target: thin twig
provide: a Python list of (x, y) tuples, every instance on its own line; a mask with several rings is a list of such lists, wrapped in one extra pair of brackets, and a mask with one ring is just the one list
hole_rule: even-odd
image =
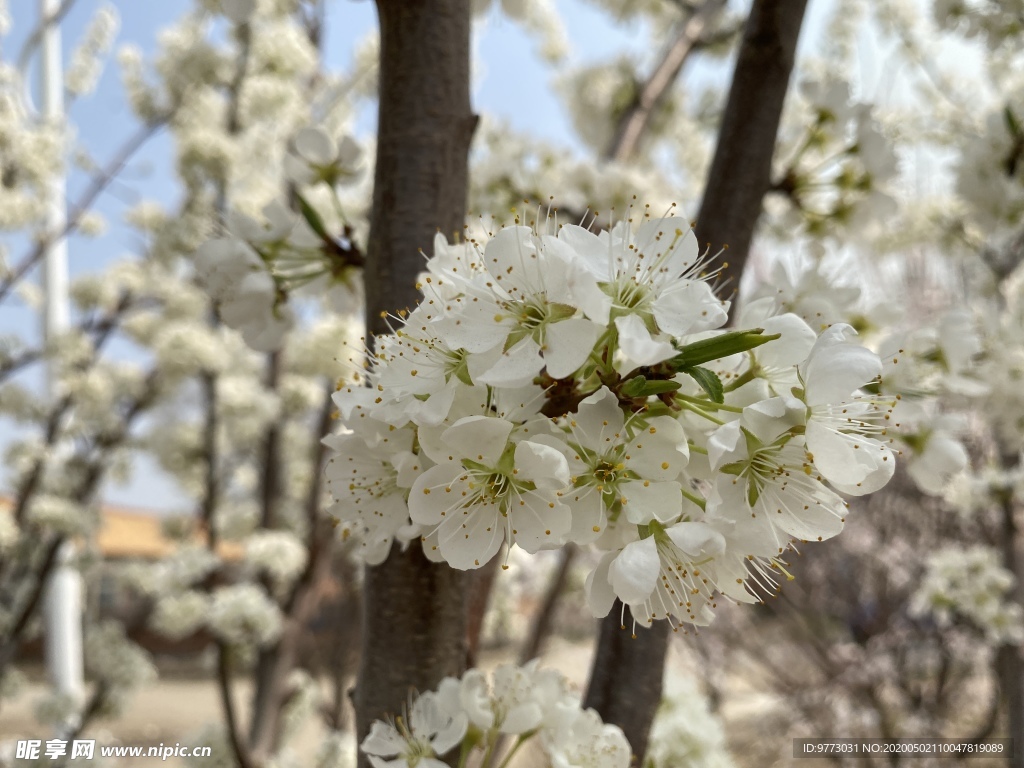
[(44, 234), (35, 244), (29, 253), (11, 270), (5, 273), (0, 284), (0, 303), (11, 290), (43, 257), (52, 244), (63, 239), (76, 229), (84, 216), (98, 197), (109, 185), (138, 150), (166, 124), (167, 117), (162, 117), (142, 126), (131, 139), (126, 142), (114, 158), (101, 173), (94, 175), (93, 180), (70, 212), (63, 228), (58, 232)]
[(686, 62), (694, 52), (700, 48), (709, 27), (725, 6), (725, 0), (706, 0), (702, 5), (689, 11), (688, 17), (680, 23), (675, 37), (666, 47), (658, 63), (650, 73), (637, 94), (634, 102), (619, 120), (615, 136), (605, 155), (607, 159), (623, 163), (634, 156), (656, 110), (663, 102)]

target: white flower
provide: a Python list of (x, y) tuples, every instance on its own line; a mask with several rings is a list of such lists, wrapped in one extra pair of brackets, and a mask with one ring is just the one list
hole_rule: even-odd
[(894, 473), (895, 467), (886, 425), (895, 402), (857, 395), (859, 388), (875, 380), (882, 372), (881, 360), (869, 350), (846, 340), (846, 336), (855, 332), (850, 325), (836, 324), (825, 330), (815, 343), (807, 359), (800, 367), (804, 401), (807, 405), (806, 442), (814, 464), (825, 478), (843, 492), (858, 495), (875, 491), (887, 483)]
[(461, 296), (448, 304), (445, 313), (447, 322), (441, 323), (439, 333), (449, 347), (479, 354), (500, 348), (502, 354), (490, 368), (473, 377), (474, 381), (495, 386), (509, 387), (527, 384), (545, 368), (549, 376), (557, 379), (570, 376), (587, 361), (601, 332), (600, 325), (578, 315), (568, 289), (572, 268), (570, 251), (561, 241), (549, 236), (537, 236), (527, 227), (506, 227), (488, 242), (479, 261), (485, 272), (459, 276), (454, 270), (445, 276), (458, 286)]
[(247, 344), (259, 351), (272, 351), (279, 348), (294, 322), (293, 314), (288, 306), (279, 302), (276, 284), (259, 255), (246, 243), (236, 238), (223, 238), (205, 242), (195, 253), (195, 265), (200, 279), (212, 297), (220, 303), (220, 316), (228, 326), (241, 331)]
[(682, 512), (682, 488), (677, 478), (688, 460), (688, 447), (682, 427), (675, 419), (665, 416), (642, 420), (634, 417), (627, 422), (615, 396), (605, 386), (580, 402), (576, 413), (565, 418), (567, 434), (564, 439), (537, 437), (537, 441), (561, 450), (568, 460), (573, 488), (563, 496), (563, 502), (572, 509), (573, 519), (571, 537), (577, 544), (594, 541), (605, 527), (610, 513), (620, 514), (631, 523), (641, 525), (657, 520), (663, 523), (673, 523)]
[(405, 768), (409, 766), (421, 766), (425, 768), (447, 768), (447, 763), (436, 758), (447, 753), (461, 742), (469, 724), (466, 714), (446, 706), (445, 697), (429, 692), (420, 695), (411, 705), (406, 719), (396, 718), (394, 725), (376, 720), (371, 726), (371, 730), (360, 746), (367, 755), (374, 768)]
[(734, 768), (734, 763), (727, 750), (725, 734), (721, 720), (711, 710), (707, 699), (694, 676), (673, 676), (665, 682), (665, 692), (652, 726), (647, 756), (655, 768)]
[(910, 608), (911, 615), (918, 616), (932, 615), (941, 626), (949, 625), (955, 616), (961, 616), (984, 631), (990, 643), (997, 645), (1003, 643), (1020, 643), (1024, 638), (1024, 615), (1020, 606), (1013, 602), (1011, 591), (1015, 583), (1014, 575), (1001, 565), (999, 552), (991, 547), (980, 545), (965, 549), (955, 546), (948, 546), (929, 555), (925, 572), (918, 589), (912, 597)]
[(179, 639), (189, 636), (204, 625), (210, 606), (210, 598), (205, 594), (191, 589), (182, 593), (164, 596), (159, 599), (149, 620), (150, 626), (159, 633), (171, 639)]
[(427, 470), (416, 479), (409, 497), (409, 510), (413, 521), (422, 525), (436, 527), (440, 554), (453, 568), (466, 569), (480, 567), (496, 554), (503, 541), (518, 544), (529, 552), (561, 544), (571, 525), (571, 512), (560, 500), (561, 492), (569, 483), (568, 467), (563, 455), (549, 446), (527, 441), (509, 442), (515, 424), (504, 419), (481, 416), (470, 416), (458, 420), (441, 435), (442, 447), (450, 452), (445, 461)]
[(850, 101), (850, 92), (849, 85), (841, 80), (808, 80), (800, 84), (800, 92), (814, 107), (823, 119), (833, 123), (843, 124), (853, 116), (853, 106)]
[(571, 705), (578, 708), (578, 703), (568, 690), (565, 678), (557, 671), (538, 668), (539, 660), (534, 660), (523, 666), (505, 664), (498, 667), (492, 675), (492, 684), (488, 685), (486, 674), (476, 669), (468, 670), (463, 677), (459, 691), (461, 705), (473, 725), (485, 731), (493, 729), (501, 733), (519, 735), (542, 727), (558, 705)]
[(261, 530), (252, 534), (246, 541), (246, 559), (260, 570), (270, 575), (275, 584), (285, 585), (297, 578), (305, 567), (308, 559), (307, 547), (291, 532), (280, 530)]
[(551, 759), (551, 768), (627, 768), (631, 765), (632, 750), (621, 729), (614, 725), (604, 724), (596, 711), (592, 709), (583, 711), (576, 707), (559, 707), (554, 715), (552, 724), (544, 731), (545, 748)]
[(277, 289), (273, 279), (267, 271), (250, 271), (220, 301), (220, 316), (228, 326), (241, 331), (247, 344), (255, 350), (268, 352), (278, 349), (294, 323), (294, 315), (286, 305), (277, 306)]
[[(326, 468), (327, 488), (335, 503), (329, 511), (350, 528), (360, 539), (360, 555), (368, 564), (377, 564), (383, 561), (390, 551), (394, 538), (410, 526), (408, 501), (408, 491), (426, 463), (425, 457), (412, 454), (413, 432), (411, 428), (394, 429), (371, 418), (356, 421), (356, 434), (328, 436), (323, 442), (335, 451)], [(407, 542), (412, 535), (411, 531), (403, 537)]]
[(480, 361), (489, 366), (497, 360), (497, 354), (472, 356), (464, 349), (453, 349), (445, 341), (442, 323), (429, 323), (422, 305), (410, 314), (404, 327), (397, 329), (393, 336), (378, 336), (376, 341), (374, 377), (382, 402), (378, 410), (388, 422), (399, 426), (410, 420), (419, 425), (437, 426), (446, 418), (458, 393), (472, 385), (472, 374), (480, 371)]
[(238, 645), (252, 643), (261, 646), (267, 646), (276, 640), (283, 628), (283, 618), (279, 608), (260, 587), (254, 584), (244, 583), (219, 588), (214, 591), (208, 617), (208, 626), (216, 636), (228, 643)]
[(363, 151), (351, 136), (344, 135), (337, 142), (321, 129), (314, 127), (305, 127), (299, 131), (294, 140), (294, 154), (289, 154), (285, 160), (285, 170), (291, 181), (303, 185), (322, 182), (332, 185), (355, 182), (362, 170)]
[(706, 625), (711, 623), (714, 594), (719, 585), (714, 560), (724, 552), (726, 544), (722, 535), (703, 522), (682, 522), (667, 528), (653, 523), (650, 535), (628, 544), (619, 553), (608, 553), (587, 580), (588, 601), (596, 617), (607, 615), (616, 597), (629, 606), (634, 619), (643, 625), (650, 626), (654, 620), (667, 618), (697, 625)]
[(146, 651), (126, 637), (123, 626), (113, 621), (106, 621), (99, 624), (87, 627), (84, 642), (85, 665), (88, 674), (108, 689), (108, 696), (113, 697), (115, 708), (124, 694), (144, 686), (156, 677), (156, 669)]
[(630, 365), (649, 365), (671, 357), (674, 349), (661, 334), (677, 337), (719, 327), (727, 320), (729, 303), (718, 300), (701, 274), (706, 264), (700, 255), (695, 237), (688, 223), (679, 217), (644, 221), (634, 235), (626, 221), (596, 235), (584, 228), (567, 224), (559, 230), (558, 239), (570, 247), (575, 267), (568, 276), (574, 302), (595, 322), (606, 326), (613, 319), (619, 332), (619, 347)]
[(709, 511), (734, 520), (743, 519), (748, 527), (761, 529), (763, 540), (775, 547), (772, 555), (786, 548), (791, 537), (802, 541), (827, 539), (841, 532), (846, 511), (846, 502), (824, 484), (804, 441), (799, 435), (785, 429), (799, 413), (779, 397), (745, 408), (741, 419), (720, 427), (708, 440), (708, 450), (712, 468), (719, 471), (709, 503)]

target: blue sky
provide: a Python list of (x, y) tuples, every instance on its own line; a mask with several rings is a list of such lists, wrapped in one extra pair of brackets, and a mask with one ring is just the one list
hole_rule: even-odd
[[(501, 116), (514, 126), (567, 147), (577, 147), (568, 119), (551, 88), (551, 69), (536, 55), (536, 43), (515, 24), (494, 13), (476, 28), (474, 108), (482, 114)], [(107, 219), (110, 229), (104, 237), (94, 240), (75, 238), (69, 243), (71, 275), (102, 270), (105, 265), (137, 250), (133, 233), (119, 223), (125, 210), (143, 197), (171, 203), (177, 193), (173, 178), (173, 155), (169, 137), (160, 134), (130, 163), (122, 177), (101, 198), (95, 208)], [(137, 127), (123, 96), (116, 66), (107, 66), (96, 93), (69, 108), (80, 144), (88, 148), (93, 158), (102, 165)], [(579, 0), (557, 0), (569, 34), (572, 64), (605, 58), (623, 49), (638, 52), (646, 35), (638, 25), (625, 24)], [(368, 0), (336, 0), (331, 4), (325, 46), (327, 65), (331, 70), (345, 67), (356, 45), (376, 24), (374, 4)], [(121, 26), (116, 45), (133, 42), (146, 52), (153, 52), (158, 32), (188, 10), (191, 0), (161, 0), (157, 2), (116, 0)], [(171, 483), (147, 462), (141, 462), (127, 487), (108, 486), (105, 497), (112, 502), (168, 509), (182, 502)], [(37, 18), (37, 4), (31, 0), (12, 0), (13, 29), (3, 42), (5, 59), (14, 58)], [(78, 0), (62, 26), (66, 62), (101, 0)], [(33, 311), (15, 301), (0, 307), (0, 333), (30, 329), (39, 325)], [(810, 0), (810, 14), (800, 41), (805, 50), (818, 38), (832, 0)], [(731, 66), (728, 61), (702, 65), (689, 75), (706, 84), (726, 83)], [(68, 199), (73, 201), (87, 181), (85, 175), (71, 174)], [(8, 239), (12, 262), (16, 263), (27, 244), (23, 238)], [(0, 447), (15, 434), (10, 422), (0, 421)], [(374, 116), (368, 112), (360, 121), (361, 132), (372, 131)]]

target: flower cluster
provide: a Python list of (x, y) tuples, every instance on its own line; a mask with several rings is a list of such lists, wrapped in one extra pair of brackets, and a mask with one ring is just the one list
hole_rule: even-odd
[[(261, 352), (281, 349), (286, 335), (295, 323), (295, 314), (287, 299), (293, 292), (314, 287), (330, 289), (340, 287), (342, 292), (328, 291), (335, 305), (345, 306), (350, 298), (352, 271), (363, 259), (351, 240), (352, 230), (346, 221), (336, 187), (354, 182), (361, 173), (362, 149), (347, 134), (336, 141), (319, 128), (305, 127), (293, 138), (293, 151), (283, 159), (284, 172), (298, 188), (290, 193), (297, 202), (297, 212), (276, 198), (263, 207), (260, 219), (233, 210), (228, 218), (225, 236), (204, 242), (195, 253), (194, 261), (199, 281), (218, 305), (221, 319), (230, 327), (240, 331), (249, 347)], [(314, 186), (330, 194), (342, 235), (334, 237), (317, 208), (299, 190)]]
[(561, 768), (588, 766), (595, 768), (626, 768), (630, 763), (632, 750), (618, 726), (605, 724), (593, 709), (584, 710), (563, 675), (553, 670), (539, 669), (535, 660), (522, 667), (507, 664), (497, 668), (490, 677), (478, 669), (470, 669), (459, 679), (449, 677), (442, 680), (437, 691), (421, 694), (411, 702), (405, 715), (388, 722), (375, 721), (360, 747), (375, 768), (400, 768), (418, 766), (425, 768), (442, 768), (448, 764), (439, 758), (460, 747), (460, 765), (465, 765), (474, 752), (483, 752), (481, 766), (492, 766), (502, 759), (501, 746), (506, 737), (515, 737), (510, 754), (499, 764), (506, 765), (511, 755), (536, 736), (552, 765)]
[(1017, 644), (1024, 641), (1024, 611), (1009, 597), (1015, 582), (1013, 575), (1001, 564), (999, 553), (991, 547), (979, 545), (966, 549), (954, 546), (946, 547), (929, 556), (924, 577), (912, 600), (911, 611), (916, 616), (932, 615), (942, 626), (951, 624), (955, 616), (960, 616), (983, 631), (992, 644), (1006, 643)]
[(800, 86), (808, 118), (786, 154), (787, 158), (774, 183), (775, 191), (782, 193), (794, 207), (783, 218), (783, 225), (794, 231), (802, 224), (811, 235), (821, 235), (833, 231), (837, 224), (862, 229), (890, 216), (897, 206), (886, 187), (897, 173), (896, 157), (891, 143), (882, 132), (871, 105), (852, 101), (849, 85), (844, 80), (807, 80)]
[(679, 674), (666, 681), (666, 691), (652, 726), (647, 758), (651, 768), (734, 768), (734, 763), (727, 749), (723, 723), (716, 714), (712, 712), (707, 698), (701, 690), (697, 679)]
[(701, 625), (711, 622), (718, 592), (740, 601), (755, 601), (759, 590), (773, 590), (792, 543), (827, 539), (842, 530), (847, 504), (840, 494), (861, 495), (881, 488), (895, 471), (888, 426), (896, 400), (869, 393), (883, 370), (877, 355), (851, 341), (852, 327), (833, 324), (818, 335), (807, 323), (764, 299), (745, 314), (758, 328), (723, 333), (729, 305), (716, 297), (709, 283), (709, 268), (687, 223), (680, 218), (645, 219), (634, 232), (628, 221), (598, 234), (571, 224), (543, 234), (523, 226), (504, 227), (483, 246), (473, 241), (452, 245), (439, 236), (420, 284), (424, 298), (393, 332), (376, 338), (368, 387), (346, 386), (335, 395), (343, 430), (326, 441), (336, 451), (326, 473), (335, 516), (360, 538), (367, 562), (381, 562), (394, 542), (420, 541), (427, 555), (463, 570), (481, 567), (505, 546), (536, 552), (568, 543), (594, 544), (606, 553), (586, 584), (594, 615), (606, 615), (618, 597), (645, 626), (659, 618)]

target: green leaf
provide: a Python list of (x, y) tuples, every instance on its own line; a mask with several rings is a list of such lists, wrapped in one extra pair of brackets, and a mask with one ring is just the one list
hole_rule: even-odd
[(721, 381), (717, 375), (709, 369), (698, 366), (689, 366), (680, 370), (681, 372), (691, 376), (697, 383), (708, 395), (712, 401), (719, 404), (724, 403), (724, 389)]
[(755, 348), (780, 337), (780, 334), (764, 335), (764, 329), (758, 328), (750, 330), (730, 332), (691, 343), (679, 348), (679, 354), (669, 361), (677, 370), (706, 363)]

